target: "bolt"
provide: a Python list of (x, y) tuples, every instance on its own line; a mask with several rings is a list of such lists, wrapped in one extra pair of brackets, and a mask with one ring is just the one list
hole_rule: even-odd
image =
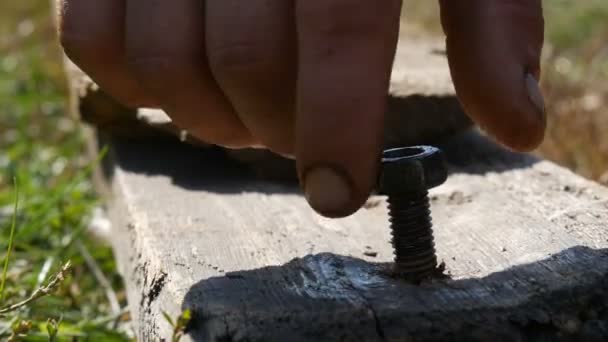
[(378, 189), (380, 193), (388, 196), (388, 204), (392, 235), (392, 242), (395, 256), (394, 271), (397, 275), (407, 280), (417, 283), (431, 275), (437, 269), (437, 260), (434, 243), (428, 190), (445, 182), (447, 178), (447, 165), (443, 153), (438, 148), (430, 146), (413, 146), (385, 150), (382, 157), (382, 168), (378, 182)]

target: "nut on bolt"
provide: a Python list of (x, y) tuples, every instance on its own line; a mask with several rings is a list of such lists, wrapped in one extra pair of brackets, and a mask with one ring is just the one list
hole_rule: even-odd
[(444, 155), (438, 148), (430, 146), (414, 146), (390, 149), (383, 152), (381, 169), (378, 181), (378, 193), (388, 196), (389, 210), (395, 259), (394, 270), (397, 275), (413, 282), (418, 282), (430, 276), (437, 267), (437, 259), (434, 244), (428, 190), (445, 182), (447, 178), (447, 165)]

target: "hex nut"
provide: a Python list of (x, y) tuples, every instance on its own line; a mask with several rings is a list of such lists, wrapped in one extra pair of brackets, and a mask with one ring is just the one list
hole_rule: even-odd
[(447, 163), (443, 152), (437, 148), (432, 146), (414, 146), (390, 149), (383, 152), (381, 171), (378, 180), (378, 192), (384, 195), (416, 192), (425, 191), (442, 184), (447, 180)]

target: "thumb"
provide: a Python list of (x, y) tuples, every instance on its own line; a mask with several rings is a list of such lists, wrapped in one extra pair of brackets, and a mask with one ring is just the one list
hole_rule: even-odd
[(546, 121), (544, 102), (538, 83), (540, 72), (540, 61), (544, 32), (544, 23), (541, 0), (462, 0), (458, 1), (440, 0), (442, 24), (447, 37), (446, 43), (450, 68), (457, 94), (466, 113), (480, 126), (502, 143), (515, 150), (526, 151), (533, 149), (541, 143), (544, 136)]

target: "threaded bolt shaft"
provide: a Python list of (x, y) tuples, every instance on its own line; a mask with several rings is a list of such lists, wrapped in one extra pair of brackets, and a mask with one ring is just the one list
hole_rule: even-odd
[(401, 278), (416, 283), (436, 274), (437, 270), (437, 259), (434, 242), (428, 190), (444, 183), (447, 178), (447, 163), (440, 149), (432, 146), (415, 146), (395, 148), (383, 151), (382, 168), (378, 180), (378, 188), (380, 193), (388, 196), (389, 211), (395, 260), (394, 265), (394, 274)]
[(388, 198), (390, 219), (395, 260), (395, 273), (401, 277), (414, 282), (418, 282), (432, 274), (437, 266), (437, 259), (435, 251), (429, 200), (427, 190), (403, 194), (390, 194)]

